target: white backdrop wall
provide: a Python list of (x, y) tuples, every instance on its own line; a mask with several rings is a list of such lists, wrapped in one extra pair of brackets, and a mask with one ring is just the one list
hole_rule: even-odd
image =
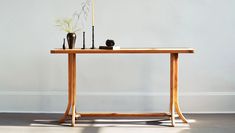
[[(111, 0), (96, 0), (95, 18), (96, 30), (96, 46), (104, 44), (105, 40), (110, 38), (115, 40), (117, 45), (124, 47), (192, 47), (196, 49), (196, 54), (180, 55), (179, 81), (180, 93), (180, 103), (183, 112), (235, 112), (235, 104), (233, 100), (235, 97), (235, 70), (234, 72), (235, 64), (234, 40), (235, 32), (235, 0), (229, 0)], [(57, 29), (54, 22), (58, 18), (71, 16), (75, 10), (80, 10), (81, 0), (0, 0), (0, 7), (0, 112), (64, 112), (67, 102), (67, 56), (63, 55), (51, 55), (49, 50), (57, 47), (61, 47), (63, 38), (65, 33)], [(79, 55), (77, 58), (77, 72), (78, 76), (77, 81), (78, 86), (77, 90), (78, 96), (77, 103), (79, 111), (94, 112), (100, 111), (103, 112), (149, 112), (168, 111), (169, 95), (169, 55)], [(91, 43), (90, 26), (87, 30), (87, 46)], [(81, 47), (82, 38), (79, 32), (76, 46)]]

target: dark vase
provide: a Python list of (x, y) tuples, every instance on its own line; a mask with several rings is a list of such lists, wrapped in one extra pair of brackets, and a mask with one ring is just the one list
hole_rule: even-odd
[(67, 40), (69, 48), (70, 49), (74, 49), (75, 47), (76, 38), (76, 34), (74, 33), (68, 33), (67, 36)]

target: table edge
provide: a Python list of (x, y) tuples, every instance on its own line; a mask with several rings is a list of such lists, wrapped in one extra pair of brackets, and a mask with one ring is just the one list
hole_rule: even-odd
[(194, 53), (195, 50), (192, 48), (145, 48), (139, 49), (141, 48), (133, 49), (127, 49), (122, 48), (124, 49), (114, 50), (96, 49), (88, 49), (82, 50), (84, 49), (56, 49), (50, 50), (50, 53), (53, 54), (146, 54), (169, 53)]

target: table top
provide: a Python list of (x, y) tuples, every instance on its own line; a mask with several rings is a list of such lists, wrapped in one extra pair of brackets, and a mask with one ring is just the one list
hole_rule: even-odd
[(123, 48), (116, 50), (98, 49), (82, 49), (78, 48), (72, 49), (67, 49), (57, 48), (50, 51), (53, 54), (139, 54), (146, 53), (144, 54), (159, 53), (194, 53), (194, 49), (192, 48)]

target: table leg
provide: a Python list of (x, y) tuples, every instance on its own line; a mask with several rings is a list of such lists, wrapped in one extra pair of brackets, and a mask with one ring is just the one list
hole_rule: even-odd
[(75, 111), (76, 105), (76, 54), (69, 54), (69, 55), (71, 59), (70, 61), (71, 65), (70, 68), (71, 66), (71, 72), (70, 74), (72, 78), (71, 78), (72, 94), (72, 126), (76, 125), (75, 124), (76, 110)]
[(170, 77), (170, 85), (171, 83), (170, 88), (171, 86), (170, 91), (170, 110), (171, 116), (172, 126), (175, 126), (175, 114), (174, 110), (175, 110), (177, 114), (178, 114), (180, 119), (185, 123), (187, 123), (187, 121), (185, 117), (183, 115), (181, 111), (179, 106), (178, 95), (178, 53), (172, 53), (171, 55), (170, 70), (171, 68)]
[(176, 80), (174, 89), (175, 93), (174, 91), (175, 97), (175, 106), (176, 112), (179, 116), (179, 117), (184, 123), (188, 123), (186, 119), (183, 115), (181, 111), (179, 106), (178, 93), (178, 54), (174, 56), (175, 60), (175, 71), (176, 69), (175, 74), (177, 80)]
[(76, 116), (80, 117), (78, 116), (80, 115), (76, 115), (76, 109), (75, 111), (76, 105), (76, 54), (68, 54), (68, 103), (67, 108), (63, 116), (63, 117), (58, 121), (62, 123), (65, 122), (66, 118), (71, 114), (69, 114), (71, 107), (72, 109), (72, 126), (76, 125), (75, 124), (75, 120)]
[(175, 111), (174, 113), (175, 109), (175, 100), (174, 102), (175, 98), (175, 90), (174, 92), (175, 86), (175, 81), (177, 80), (176, 77), (175, 61), (175, 54), (171, 54), (170, 61), (170, 107), (171, 121), (173, 128), (175, 125)]

